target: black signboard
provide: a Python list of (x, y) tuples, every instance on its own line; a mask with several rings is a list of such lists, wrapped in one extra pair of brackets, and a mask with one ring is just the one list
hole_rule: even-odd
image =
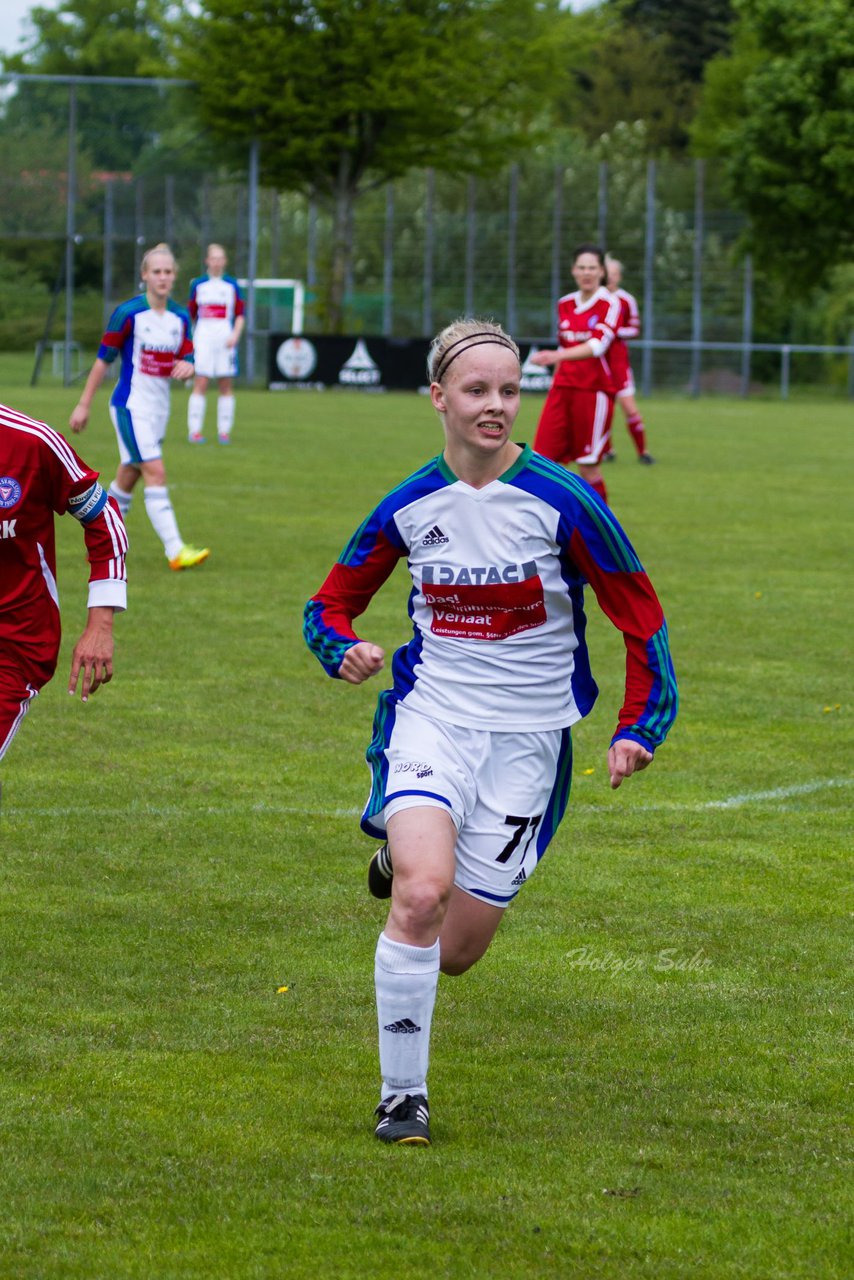
[[(273, 390), (292, 389), (324, 390), (331, 387), (380, 391), (426, 389), (428, 383), (426, 365), (429, 343), (428, 339), (344, 336), (271, 334), (269, 342), (268, 386)], [(538, 348), (526, 343), (522, 348), (522, 390), (546, 392), (551, 382), (551, 371), (531, 363), (530, 358)]]

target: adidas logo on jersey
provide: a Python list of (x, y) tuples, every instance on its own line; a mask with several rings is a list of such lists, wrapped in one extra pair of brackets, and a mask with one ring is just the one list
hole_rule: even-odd
[(449, 543), (449, 538), (445, 536), (439, 526), (435, 525), (426, 535), (422, 540), (421, 545), (427, 547), (440, 545)]
[(511, 882), (511, 887), (519, 886), (526, 882), (527, 876), (523, 867)]
[(394, 1034), (413, 1034), (421, 1031), (421, 1028), (408, 1018), (406, 1018), (386, 1025), (384, 1029)]

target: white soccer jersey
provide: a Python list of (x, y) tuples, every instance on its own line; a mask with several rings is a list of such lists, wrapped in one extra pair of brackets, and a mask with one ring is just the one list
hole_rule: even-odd
[(193, 351), (188, 313), (169, 300), (164, 312), (154, 311), (149, 306), (144, 294), (117, 307), (104, 334), (98, 354), (99, 358), (111, 363), (121, 353), (121, 372), (110, 402), (113, 407), (150, 420), (165, 422), (168, 416), (171, 375), (177, 360), (193, 360)]
[(195, 328), (204, 327), (221, 328), (230, 332), (237, 317), (242, 315), (244, 306), (239, 285), (235, 278), (229, 275), (214, 277), (205, 274), (191, 281), (188, 309)]
[(402, 556), (407, 558), (412, 583), (409, 608), (414, 638), (394, 655), (391, 699), (437, 719), (474, 729), (531, 731), (567, 727), (588, 713), (596, 697), (584, 636), (583, 585), (590, 582), (604, 611), (624, 633), (628, 652), (626, 697), (616, 736), (634, 738), (651, 750), (663, 738), (675, 713), (675, 685), (661, 608), (640, 563), (612, 513), (583, 481), (525, 447), (517, 462), (498, 479), (478, 490), (457, 479), (440, 456), (387, 495), (354, 535), (322, 587), (306, 608), (305, 638), (329, 674), (336, 675), (347, 648), (358, 640), (351, 626)]

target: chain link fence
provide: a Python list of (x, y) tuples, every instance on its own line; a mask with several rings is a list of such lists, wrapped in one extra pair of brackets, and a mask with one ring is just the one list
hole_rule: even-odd
[[(624, 263), (624, 284), (639, 300), (644, 328), (633, 362), (644, 391), (750, 394), (768, 389), (786, 395), (798, 385), (844, 395), (854, 393), (854, 344), (833, 309), (804, 306), (796, 283), (786, 299), (775, 282), (763, 280), (740, 247), (744, 221), (725, 199), (720, 168), (701, 161), (650, 162), (627, 130), (607, 162), (579, 141), (560, 154), (535, 147), (515, 164), (478, 178), (429, 170), (365, 192), (355, 208), (345, 310), (348, 333), (425, 337), (463, 312), (493, 316), (522, 339), (553, 342), (555, 299), (573, 287), (570, 271), (575, 244), (593, 239)], [(0, 351), (61, 343), (64, 380), (75, 377), (79, 352), (94, 354), (103, 322), (117, 302), (136, 292), (142, 248), (167, 240), (180, 260), (179, 302), (212, 240), (225, 245), (237, 276), (300, 279), (306, 286), (305, 331), (323, 329), (325, 284), (331, 259), (332, 214), (307, 196), (263, 187), (264, 151), (248, 146), (244, 165), (219, 166), (209, 140), (181, 128), (180, 85), (166, 82), (7, 76), (0, 143)], [(290, 327), (291, 317), (276, 303), (250, 298), (245, 368), (250, 379), (262, 370), (266, 333)]]

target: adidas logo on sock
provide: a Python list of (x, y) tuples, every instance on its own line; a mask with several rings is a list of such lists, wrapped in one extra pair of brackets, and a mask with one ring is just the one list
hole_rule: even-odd
[(435, 525), (426, 535), (422, 540), (422, 546), (428, 547), (441, 545), (449, 543), (449, 538), (445, 536), (439, 526)]
[(522, 885), (526, 880), (526, 874), (523, 867), (511, 882), (511, 887)]
[(385, 1030), (395, 1034), (411, 1034), (422, 1031), (420, 1027), (411, 1020), (406, 1018), (389, 1024), (384, 1027)]

